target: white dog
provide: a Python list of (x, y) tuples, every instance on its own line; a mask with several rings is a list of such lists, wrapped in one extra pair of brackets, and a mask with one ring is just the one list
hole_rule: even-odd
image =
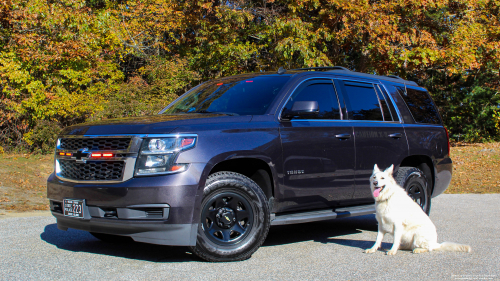
[(373, 174), (370, 179), (370, 187), (376, 203), (376, 218), (378, 222), (378, 232), (376, 241), (373, 247), (364, 251), (367, 253), (373, 253), (378, 250), (386, 233), (392, 234), (394, 237), (393, 247), (387, 252), (387, 255), (395, 255), (398, 249), (407, 250), (411, 250), (415, 253), (421, 253), (434, 250), (443, 251), (449, 251), (470, 252), (471, 248), (467, 245), (445, 242), (441, 244), (437, 243), (437, 235), (435, 226), (430, 219), (423, 211), (420, 206), (409, 197), (403, 188), (398, 185), (393, 177), (393, 165), (382, 172), (375, 163)]

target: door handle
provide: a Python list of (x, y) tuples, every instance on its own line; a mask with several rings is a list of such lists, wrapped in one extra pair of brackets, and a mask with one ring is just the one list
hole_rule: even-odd
[(402, 134), (400, 133), (395, 133), (387, 135), (392, 138), (401, 138), (402, 136)]
[(335, 136), (335, 137), (342, 140), (343, 139), (347, 139), (351, 138), (351, 135), (349, 134), (338, 134), (336, 135)]

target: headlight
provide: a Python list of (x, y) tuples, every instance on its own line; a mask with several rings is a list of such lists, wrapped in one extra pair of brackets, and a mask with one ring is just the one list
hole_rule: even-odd
[(197, 136), (179, 136), (177, 137), (151, 138), (145, 138), (142, 143), (141, 150), (138, 157), (136, 165), (135, 174), (136, 176), (148, 175), (167, 174), (181, 172), (186, 170), (189, 164), (175, 163), (176, 158), (181, 151), (187, 150), (193, 148), (196, 144)]

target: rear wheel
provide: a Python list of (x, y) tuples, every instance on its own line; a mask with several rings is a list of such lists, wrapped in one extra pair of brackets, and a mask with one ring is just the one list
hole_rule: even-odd
[(194, 254), (205, 260), (215, 262), (244, 260), (249, 258), (262, 244), (267, 236), (270, 225), (270, 214), (265, 195), (258, 185), (248, 177), (232, 172), (218, 172), (209, 176), (204, 191), (204, 198), (201, 205), (201, 214), (196, 246), (190, 247)]
[(405, 189), (408, 194), (422, 209), (428, 216), (430, 212), (431, 202), (431, 196), (430, 187), (423, 171), (417, 168), (413, 167), (400, 167), (397, 174), (396, 181), (399, 185)]

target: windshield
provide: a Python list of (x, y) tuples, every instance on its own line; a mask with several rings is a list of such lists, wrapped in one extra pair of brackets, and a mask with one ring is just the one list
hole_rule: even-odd
[(260, 115), (264, 114), (283, 86), (290, 78), (290, 76), (278, 76), (265, 75), (254, 77), (235, 77), (211, 81), (194, 88), (178, 101), (170, 105), (162, 114), (190, 113), (220, 113), (232, 115)]

